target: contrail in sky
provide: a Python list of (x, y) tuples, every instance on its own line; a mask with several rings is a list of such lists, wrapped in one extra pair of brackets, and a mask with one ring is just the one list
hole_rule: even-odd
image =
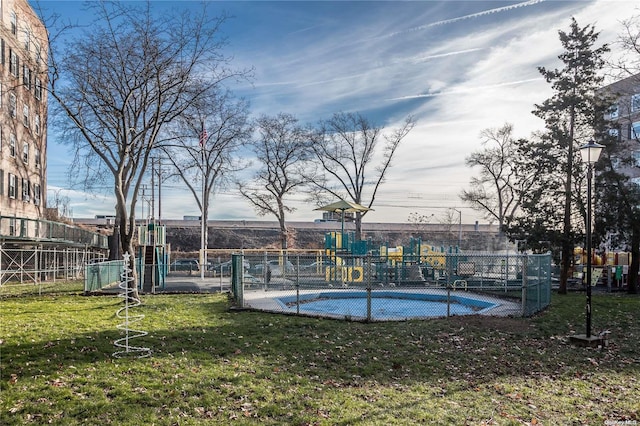
[(543, 2), (547, 0), (530, 0), (528, 1), (511, 5), (488, 10), (458, 17), (439, 21), (405, 30), (392, 33), (387, 35), (388, 38), (403, 33), (423, 30), (427, 28), (444, 25), (474, 18), (502, 12), (533, 5)]

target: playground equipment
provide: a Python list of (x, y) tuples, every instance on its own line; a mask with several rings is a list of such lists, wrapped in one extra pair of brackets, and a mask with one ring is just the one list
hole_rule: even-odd
[(169, 262), (169, 258), (166, 245), (166, 226), (149, 223), (150, 224), (138, 226), (138, 259), (140, 260), (138, 264), (138, 288), (141, 288), (144, 292), (151, 293), (155, 292), (156, 287), (164, 288)]
[(364, 278), (364, 271), (362, 257), (366, 256), (368, 252), (368, 242), (364, 240), (356, 241), (352, 233), (339, 232), (330, 232), (325, 235), (325, 254), (328, 260), (329, 265), (325, 267), (325, 281), (358, 282), (363, 282)]
[(418, 238), (411, 238), (408, 245), (392, 247), (387, 244), (380, 245), (377, 249), (373, 249), (370, 240), (355, 240), (353, 233), (337, 232), (330, 232), (325, 235), (325, 255), (329, 263), (325, 268), (325, 281), (352, 282), (363, 282), (365, 277), (364, 258), (370, 255), (371, 263), (375, 265), (370, 272), (371, 276), (382, 284), (390, 285), (396, 281), (411, 282), (425, 282), (425, 272), (428, 279), (435, 281), (448, 274), (453, 276), (458, 270), (458, 257), (448, 255), (460, 253), (458, 247), (438, 247), (424, 243)]
[(417, 282), (428, 280), (437, 281), (446, 275), (453, 275), (458, 269), (459, 257), (451, 254), (460, 254), (459, 247), (438, 247), (423, 243), (421, 239), (412, 237), (407, 246), (390, 247), (386, 245), (381, 245), (379, 250), (378, 277), (382, 277), (384, 282), (402, 281)]
[[(599, 280), (603, 280), (606, 284), (608, 288), (621, 288), (628, 284), (628, 272), (631, 261), (631, 253), (627, 252), (607, 252), (600, 256), (593, 251), (591, 262), (593, 266), (592, 277), (592, 286), (597, 284)], [(574, 248), (574, 264), (575, 268), (574, 277), (580, 279), (582, 278), (582, 269), (586, 264), (587, 256), (586, 251), (581, 246)]]

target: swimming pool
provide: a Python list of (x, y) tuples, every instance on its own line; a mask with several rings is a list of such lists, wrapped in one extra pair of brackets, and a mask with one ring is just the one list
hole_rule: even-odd
[(282, 295), (273, 299), (281, 311), (306, 315), (348, 318), (359, 320), (369, 318), (377, 320), (400, 320), (416, 318), (441, 317), (451, 315), (460, 315), (483, 314), (499, 306), (500, 302), (477, 296), (452, 294), (448, 296), (445, 292), (378, 291), (372, 292), (371, 304), (369, 309), (366, 291), (323, 291), (319, 292), (311, 292), (298, 295)]

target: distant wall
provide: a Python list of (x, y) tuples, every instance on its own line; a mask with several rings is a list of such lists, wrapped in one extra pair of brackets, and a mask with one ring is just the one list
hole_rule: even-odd
[[(457, 246), (461, 234), (462, 248), (466, 250), (494, 251), (504, 249), (504, 241), (497, 240), (497, 226), (491, 225), (445, 224), (371, 223), (363, 222), (363, 238), (372, 240), (373, 245), (386, 243), (392, 246), (408, 245), (411, 237), (421, 238), (423, 242), (438, 246)], [(273, 221), (215, 221), (211, 220), (207, 222), (209, 235), (208, 248), (216, 249), (221, 248), (247, 249), (262, 248), (280, 249), (280, 238), (278, 224)], [(319, 249), (324, 247), (324, 237), (327, 232), (342, 230), (340, 222), (292, 222), (288, 224), (289, 230), (289, 248), (308, 248)], [(199, 250), (201, 226), (199, 221), (187, 220), (162, 220), (167, 228), (166, 239), (171, 246), (172, 251), (186, 251), (190, 252)], [(78, 223), (97, 230), (108, 230), (113, 226), (106, 219), (91, 219), (74, 219), (74, 223)], [(349, 223), (345, 225), (345, 231), (352, 231), (353, 224)]]

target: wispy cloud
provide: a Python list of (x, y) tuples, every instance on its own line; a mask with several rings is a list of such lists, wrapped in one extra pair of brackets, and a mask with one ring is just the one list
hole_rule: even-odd
[[(568, 28), (572, 16), (582, 25), (594, 22), (603, 42), (613, 40), (619, 30), (619, 20), (638, 12), (635, 2), (610, 0), (572, 1), (506, 1), (495, 7), (496, 2), (472, 1), (372, 2), (224, 2), (236, 17), (233, 29), (227, 35), (236, 49), (231, 52), (235, 64), (254, 66), (257, 72), (253, 84), (234, 87), (238, 94), (250, 99), (253, 115), (291, 112), (304, 122), (315, 122), (337, 111), (358, 111), (382, 126), (391, 127), (411, 113), (419, 123), (400, 147), (377, 199), (382, 204), (396, 204), (409, 193), (424, 194), (424, 208), (463, 206), (457, 196), (474, 172), (465, 166), (465, 157), (480, 148), (479, 133), (484, 129), (512, 122), (517, 137), (526, 137), (544, 124), (530, 112), (535, 105), (551, 94), (551, 89), (537, 71), (537, 66), (554, 67), (558, 65), (557, 55), (562, 51), (557, 30)], [(214, 196), (211, 218), (233, 217), (248, 219), (256, 216), (250, 205), (231, 191)], [(183, 191), (163, 191), (165, 216), (179, 218), (185, 215), (197, 215), (195, 204)], [(409, 211), (381, 207), (366, 218), (373, 221), (403, 221)], [(297, 211), (290, 220), (311, 220), (318, 214), (294, 196)], [(101, 203), (111, 209), (114, 203), (108, 198), (100, 203), (79, 204), (85, 209), (99, 208)], [(466, 209), (463, 218), (470, 221), (472, 213)]]
[(478, 86), (474, 87), (461, 87), (447, 91), (442, 91), (424, 94), (410, 95), (389, 99), (390, 101), (423, 98), (427, 98), (431, 97), (453, 95), (465, 94), (473, 92), (491, 89), (499, 87), (511, 86), (524, 84), (532, 82), (538, 82), (544, 80), (541, 76), (540, 78), (535, 78), (489, 85)]

